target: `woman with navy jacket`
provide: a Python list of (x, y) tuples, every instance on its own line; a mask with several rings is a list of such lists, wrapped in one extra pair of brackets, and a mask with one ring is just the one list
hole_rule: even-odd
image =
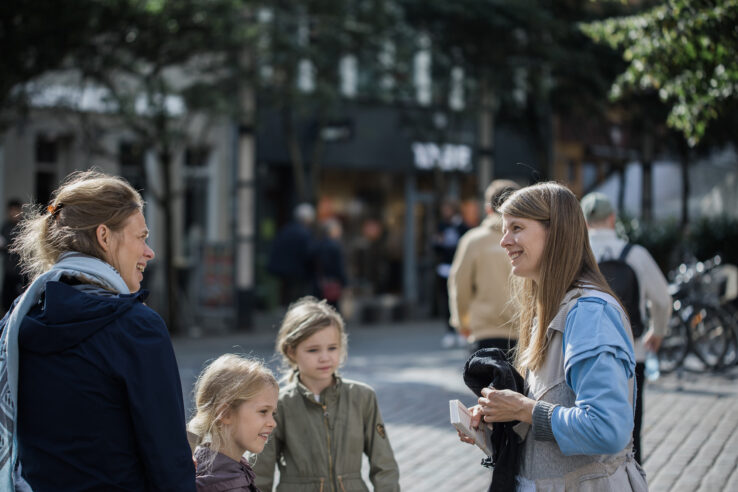
[(184, 411), (179, 372), (164, 320), (144, 304), (148, 292), (139, 289), (147, 263), (155, 257), (147, 242), (148, 235), (141, 196), (124, 180), (93, 171), (72, 174), (53, 195), (52, 203), (42, 212), (27, 210), (14, 246), (33, 282), (1, 322), (4, 364), (0, 364), (0, 381), (7, 418), (0, 422), (2, 437), (8, 444), (5, 460), (0, 460), (0, 490), (21, 490), (29, 484), (33, 491), (195, 491), (194, 468), (186, 436)]

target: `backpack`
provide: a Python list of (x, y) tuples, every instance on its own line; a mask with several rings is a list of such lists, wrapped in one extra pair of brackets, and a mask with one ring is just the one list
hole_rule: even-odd
[(640, 290), (637, 276), (634, 270), (625, 260), (633, 244), (626, 244), (617, 259), (606, 259), (598, 262), (599, 269), (613, 291), (620, 300), (627, 313), (630, 321), (633, 337), (638, 338), (644, 333), (644, 324), (640, 312)]

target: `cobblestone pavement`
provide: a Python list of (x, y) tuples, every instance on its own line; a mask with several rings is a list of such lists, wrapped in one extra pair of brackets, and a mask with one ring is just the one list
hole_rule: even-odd
[[(479, 464), (484, 455), (477, 448), (460, 442), (448, 419), (448, 399), (458, 399), (471, 406), (476, 398), (465, 386), (461, 378), (463, 364), (468, 354), (466, 348), (440, 349), (440, 340), (445, 328), (440, 321), (426, 321), (349, 328), (349, 355), (343, 376), (366, 382), (375, 388), (391, 442), (400, 467), (402, 491), (411, 492), (438, 491), (479, 492), (488, 490), (491, 474)], [(738, 490), (738, 389), (736, 382), (738, 370), (723, 375), (685, 374), (664, 376), (646, 389), (643, 445), (646, 469), (651, 491), (709, 491)], [(194, 380), (205, 362), (225, 352), (249, 353), (263, 359), (276, 371), (280, 364), (273, 356), (275, 327), (263, 326), (256, 332), (196, 339), (178, 338), (174, 340), (189, 416)]]

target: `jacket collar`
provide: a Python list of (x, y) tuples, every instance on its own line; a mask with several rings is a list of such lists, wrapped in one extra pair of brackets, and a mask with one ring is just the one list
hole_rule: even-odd
[[(334, 384), (323, 390), (320, 395), (323, 404), (329, 404), (337, 400), (342, 384), (342, 378), (335, 373), (334, 374), (335, 383)], [(299, 372), (295, 371), (295, 382), (298, 392), (305, 398), (315, 403), (322, 403), (317, 401), (316, 402), (315, 394), (299, 380)]]

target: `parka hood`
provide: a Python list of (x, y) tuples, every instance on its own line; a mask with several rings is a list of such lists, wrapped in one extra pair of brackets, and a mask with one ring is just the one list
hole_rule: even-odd
[(55, 281), (46, 283), (45, 293), (39, 305), (33, 308), (23, 320), (19, 333), (19, 345), (22, 349), (41, 354), (49, 354), (61, 352), (77, 345), (131, 309), (136, 303), (141, 302), (148, 296), (148, 292), (143, 290), (136, 293), (107, 297), (83, 292), (63, 282)]

